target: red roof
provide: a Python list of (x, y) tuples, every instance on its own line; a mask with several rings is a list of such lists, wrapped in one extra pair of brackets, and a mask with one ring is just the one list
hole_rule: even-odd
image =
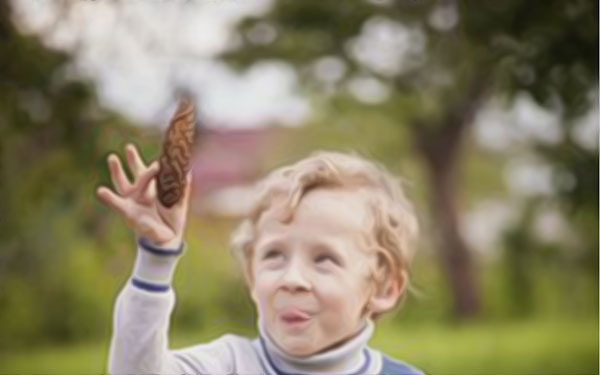
[(200, 136), (199, 145), (192, 164), (194, 190), (204, 192), (225, 187), (247, 183), (255, 179), (261, 171), (261, 167), (270, 143), (273, 142), (273, 137), (277, 132), (273, 127), (257, 129), (232, 129), (218, 130), (205, 128)]

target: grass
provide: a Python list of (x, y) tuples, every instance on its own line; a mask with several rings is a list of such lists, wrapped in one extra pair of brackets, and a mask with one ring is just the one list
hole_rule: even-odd
[(392, 334), (380, 330), (371, 344), (385, 353), (413, 364), (430, 374), (598, 374), (598, 320), (578, 321), (567, 321), (547, 320), (545, 321), (528, 321), (498, 324), (479, 324), (460, 327), (444, 327), (426, 326), (401, 329)]
[[(598, 374), (598, 320), (589, 319), (576, 321), (556, 320), (544, 320), (526, 321), (498, 324), (474, 324), (459, 326), (418, 325), (399, 327), (388, 324), (378, 328), (372, 342), (372, 346), (391, 356), (408, 362), (432, 374)], [(66, 346), (43, 347), (0, 354), (0, 374), (99, 374), (104, 372), (108, 346), (107, 341)], [(214, 330), (205, 332), (173, 334), (173, 347), (181, 347), (215, 338), (221, 334)]]

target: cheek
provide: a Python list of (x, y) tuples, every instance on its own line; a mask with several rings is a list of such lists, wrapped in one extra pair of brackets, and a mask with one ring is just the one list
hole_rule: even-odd
[(254, 281), (254, 285), (252, 288), (252, 298), (256, 304), (258, 309), (261, 314), (268, 313), (269, 301), (271, 300), (274, 293), (276, 289), (276, 284), (274, 279), (267, 276), (258, 274), (260, 275), (255, 275)]
[(321, 303), (330, 316), (335, 318), (342, 316), (339, 314), (347, 315), (352, 298), (347, 285), (338, 281), (332, 281), (330, 280), (326, 282), (322, 282), (319, 286), (318, 291)]
[(361, 311), (368, 297), (368, 287), (364, 283), (338, 282), (329, 282), (320, 284), (319, 293), (321, 302), (328, 312), (330, 316), (336, 319), (344, 318), (344, 319), (354, 319)]
[(356, 297), (351, 295), (352, 294), (347, 292), (345, 293), (337, 293), (324, 299), (324, 313), (321, 317), (320, 324), (322, 331), (326, 337), (332, 338), (339, 338), (347, 334), (349, 330), (353, 330), (357, 323), (358, 311)]

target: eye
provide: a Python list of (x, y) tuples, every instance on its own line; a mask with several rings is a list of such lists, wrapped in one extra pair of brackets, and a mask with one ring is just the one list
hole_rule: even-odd
[(282, 255), (281, 251), (277, 249), (274, 249), (267, 251), (264, 255), (262, 259), (264, 260), (277, 258), (278, 257)]
[(339, 264), (339, 263), (335, 257), (331, 255), (327, 254), (320, 254), (315, 258), (315, 262), (319, 263), (323, 263), (329, 261), (334, 263), (335, 264)]

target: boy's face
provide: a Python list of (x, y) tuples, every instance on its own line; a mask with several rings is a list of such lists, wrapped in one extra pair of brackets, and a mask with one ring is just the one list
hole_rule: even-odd
[(314, 189), (303, 198), (292, 221), (286, 224), (279, 221), (278, 210), (273, 208), (263, 214), (258, 226), (259, 233), (252, 261), (252, 297), (267, 331), (277, 344), (289, 354), (301, 356), (312, 355), (354, 335), (364, 323), (363, 307), (367, 304), (371, 290), (370, 269), (376, 258), (364, 250), (368, 225), (368, 213), (359, 193), (342, 190)]

